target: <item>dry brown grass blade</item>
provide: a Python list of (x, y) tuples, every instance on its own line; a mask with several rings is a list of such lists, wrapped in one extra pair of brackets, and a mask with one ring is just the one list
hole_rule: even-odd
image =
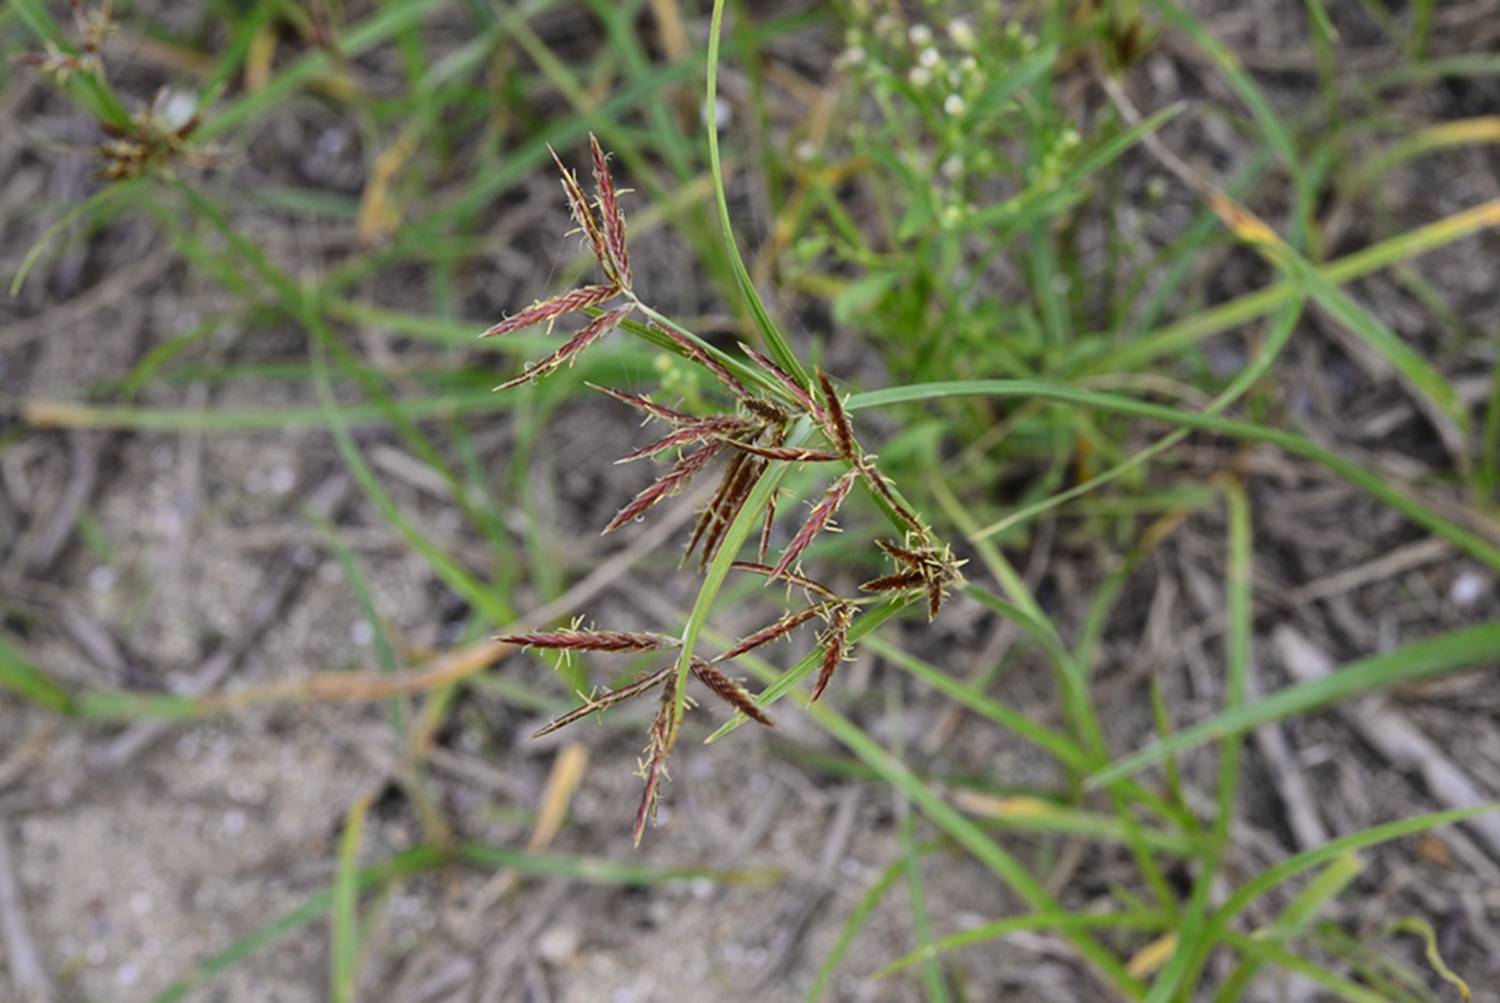
[(691, 671), (710, 691), (747, 717), (767, 727), (776, 727), (774, 723), (755, 702), (753, 695), (742, 685), (729, 677), (708, 661), (695, 657), (691, 664)]
[(320, 672), (301, 680), (202, 698), (197, 704), (204, 714), (231, 710), (269, 701), (301, 698), (328, 701), (369, 701), (433, 691), (484, 671), (515, 647), (499, 640), (486, 640), (432, 659), (425, 668), (415, 672), (394, 675), (376, 672)]

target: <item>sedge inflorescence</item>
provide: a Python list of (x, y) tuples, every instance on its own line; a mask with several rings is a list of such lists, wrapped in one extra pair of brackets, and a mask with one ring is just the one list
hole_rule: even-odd
[[(961, 565), (877, 467), (877, 457), (861, 447), (844, 402), (829, 376), (820, 369), (808, 382), (752, 347), (742, 346), (751, 379), (737, 376), (722, 354), (644, 304), (634, 290), (620, 196), (603, 149), (590, 137), (595, 196), (588, 199), (576, 176), (553, 151), (574, 222), (602, 272), (603, 280), (538, 301), (487, 330), (485, 338), (577, 315), (583, 323), (558, 349), (495, 389), (506, 390), (561, 369), (638, 313), (648, 318), (643, 330), (710, 374), (733, 404), (720, 414), (693, 415), (620, 388), (589, 386), (662, 426), (664, 434), (621, 458), (621, 462), (670, 458), (667, 470), (631, 499), (605, 527), (606, 534), (633, 522), (715, 465), (720, 477), (688, 540), (684, 561), (696, 556), (700, 571), (714, 561), (756, 488), (776, 465), (838, 464), (844, 468), (814, 504), (774, 561), (769, 556), (780, 482), (765, 501), (754, 560), (733, 560), (729, 568), (798, 590), (806, 600), (710, 659), (689, 652), (682, 662), (681, 641), (661, 635), (579, 627), (504, 635), (500, 640), (526, 648), (613, 653), (673, 652), (674, 660), (617, 688), (589, 695), (582, 705), (538, 731), (545, 735), (597, 711), (658, 691), (658, 705), (641, 765), (645, 787), (635, 821), (636, 842), (654, 813), (679, 724), (677, 708), (687, 698), (677, 690), (687, 675), (744, 717), (773, 727), (759, 700), (719, 666), (815, 622), (822, 625), (817, 640), (820, 658), (811, 700), (818, 700), (851, 650), (850, 632), (863, 606), (874, 599), (896, 597), (925, 602), (930, 619), (938, 616), (949, 590), (962, 581)], [(845, 597), (804, 571), (800, 560), (820, 534), (830, 530), (856, 484), (863, 486), (901, 531), (901, 539), (876, 541), (894, 568), (860, 586), (863, 596)], [(818, 447), (802, 444), (814, 433), (824, 441)]]

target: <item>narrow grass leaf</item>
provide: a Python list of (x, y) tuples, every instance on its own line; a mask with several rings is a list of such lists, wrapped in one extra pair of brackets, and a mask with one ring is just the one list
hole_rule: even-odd
[(1119, 760), (1089, 778), (1090, 787), (1105, 785), (1194, 746), (1240, 734), (1264, 724), (1294, 716), (1379, 689), (1411, 683), (1458, 670), (1492, 664), (1500, 657), (1500, 623), (1492, 623), (1447, 633), (1348, 664), (1325, 677), (1291, 686), (1199, 723)]

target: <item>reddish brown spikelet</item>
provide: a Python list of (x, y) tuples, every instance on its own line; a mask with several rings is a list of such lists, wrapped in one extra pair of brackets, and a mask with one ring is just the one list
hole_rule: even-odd
[(707, 443), (681, 459), (668, 473), (641, 492), (616, 515), (603, 532), (607, 534), (630, 522), (664, 499), (681, 490), (683, 486), (725, 448), (722, 442), (715, 441)]
[(849, 471), (835, 481), (823, 498), (813, 509), (804, 523), (787, 547), (770, 576), (771, 580), (778, 578), (787, 570), (828, 525), (847, 497), (856, 477), (855, 471)]
[(590, 285), (535, 303), (519, 313), (503, 320), (485, 331), (480, 337), (485, 338), (506, 334), (523, 328), (554, 319), (603, 302), (619, 293), (619, 287), (612, 285)]
[(920, 535), (925, 535), (926, 531), (917, 517), (892, 491), (887, 480), (879, 471), (875, 465), (873, 456), (867, 454), (859, 459), (856, 469), (870, 490), (883, 499), (890, 508), (911, 532)]
[(591, 383), (585, 383), (591, 388), (640, 411), (650, 417), (655, 417), (673, 424), (684, 424), (694, 422), (698, 418), (656, 403), (646, 397)]
[(678, 687), (678, 677), (674, 667), (666, 677), (657, 712), (650, 729), (646, 757), (641, 770), (645, 783), (641, 801), (636, 815), (634, 827), (634, 843), (639, 846), (646, 824), (655, 818), (659, 797), (661, 781), (665, 778), (665, 765), (676, 736), (674, 725), (675, 706)]
[(774, 362), (749, 345), (741, 343), (742, 351), (769, 373), (782, 388), (807, 412), (822, 420), (822, 410), (804, 386)]
[(746, 419), (723, 416), (712, 416), (707, 418), (695, 419), (663, 437), (620, 458), (616, 463), (626, 463), (657, 454), (667, 449), (699, 442), (707, 439), (733, 435), (746, 431), (751, 425)]
[(548, 149), (562, 176), (562, 184), (574, 219), (589, 241), (593, 252), (601, 267), (612, 280), (619, 282), (619, 277), (608, 255), (603, 232), (591, 209), (574, 173), (565, 166), (555, 150), (549, 145)]
[(740, 511), (754, 486), (766, 468), (766, 464), (760, 460), (748, 459), (737, 467), (732, 479), (726, 479), (726, 487), (717, 505), (711, 510), (713, 515), (705, 540), (699, 568), (705, 568), (716, 552), (723, 536)]
[(852, 427), (841, 401), (826, 372), (820, 368), (817, 372), (817, 377), (827, 409), (829, 431), (841, 456), (850, 459), (855, 458), (855, 442)]
[(631, 273), (625, 234), (625, 221), (618, 202), (618, 197), (608, 165), (607, 158), (596, 138), (590, 133), (590, 142), (596, 186), (598, 191), (600, 212), (603, 222), (606, 248), (622, 284), (629, 288), (631, 282)]
[(787, 613), (775, 622), (742, 638), (735, 646), (714, 657), (715, 662), (727, 661), (787, 635), (807, 621), (828, 611), (830, 605), (826, 602), (812, 605), (801, 610)]
[(704, 659), (695, 657), (691, 663), (691, 671), (708, 689), (747, 717), (767, 727), (775, 727), (774, 721), (765, 714), (755, 702), (752, 694), (744, 687)]
[(495, 640), (520, 647), (583, 651), (612, 652), (637, 652), (673, 648), (681, 645), (677, 639), (655, 634), (645, 633), (584, 629), (547, 632), (527, 632), (498, 636)]
[(819, 674), (810, 702), (816, 702), (825, 691), (834, 673), (847, 654), (848, 647), (847, 636), (853, 617), (853, 607), (841, 604), (834, 612), (830, 626), (821, 639), (824, 652)]
[(780, 490), (779, 486), (772, 493), (767, 503), (758, 542), (757, 555), (758, 561), (763, 563), (767, 554), (769, 545), (771, 532), (773, 527)]
[(759, 445), (754, 443), (731, 439), (727, 441), (731, 447), (771, 460), (791, 462), (829, 462), (841, 460), (840, 454), (816, 449)]
[(862, 591), (875, 592), (888, 592), (899, 591), (924, 586), (926, 579), (920, 571), (908, 571), (885, 576), (868, 581), (858, 586)]
[(724, 473), (714, 493), (700, 515), (684, 553), (683, 561), (684, 565), (704, 536), (714, 523), (721, 505), (741, 467), (748, 462), (748, 455), (741, 453), (734, 453), (726, 465)]
[(559, 717), (533, 733), (533, 738), (541, 738), (593, 713), (624, 702), (646, 693), (664, 680), (669, 673), (675, 672), (675, 663), (641, 677), (623, 687), (590, 697), (586, 703)]
[(494, 388), (498, 392), (538, 379), (568, 363), (598, 340), (614, 329), (624, 317), (630, 313), (634, 306), (628, 305), (595, 317), (554, 353), (527, 367), (520, 375)]
[[(830, 599), (836, 599), (837, 595), (829, 587), (806, 576), (793, 571), (785, 571), (779, 576), (789, 583)], [(770, 578), (775, 570), (770, 566), (763, 563), (736, 561), (731, 564), (731, 568), (755, 573)]]
[(682, 349), (686, 357), (708, 369), (725, 387), (735, 397), (746, 401), (754, 399), (738, 378), (733, 375), (721, 362), (690, 339), (678, 332), (654, 323), (652, 327), (670, 339)]

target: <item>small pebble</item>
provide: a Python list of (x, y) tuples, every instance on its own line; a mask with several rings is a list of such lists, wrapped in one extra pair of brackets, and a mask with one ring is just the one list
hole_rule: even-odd
[(1487, 591), (1487, 583), (1484, 576), (1474, 571), (1466, 571), (1457, 576), (1450, 589), (1450, 599), (1456, 605), (1462, 608), (1466, 608), (1475, 604)]

